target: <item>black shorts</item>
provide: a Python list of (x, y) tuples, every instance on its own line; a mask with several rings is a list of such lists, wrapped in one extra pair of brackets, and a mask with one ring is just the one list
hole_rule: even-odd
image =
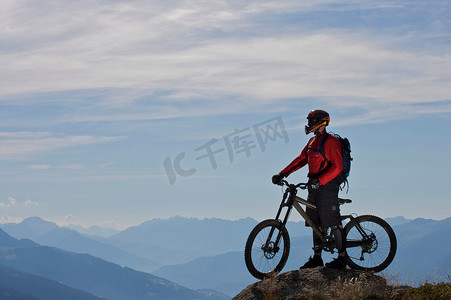
[(336, 178), (325, 185), (316, 190), (309, 189), (308, 201), (316, 205), (317, 210), (307, 207), (306, 211), (308, 215), (312, 220), (315, 225), (320, 226), (324, 228), (334, 226), (342, 225), (340, 212), (338, 200), (339, 185)]

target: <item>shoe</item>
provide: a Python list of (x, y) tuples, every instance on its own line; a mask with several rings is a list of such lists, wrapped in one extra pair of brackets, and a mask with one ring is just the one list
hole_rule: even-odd
[(338, 269), (342, 269), (346, 268), (346, 258), (343, 256), (338, 256), (337, 258), (330, 262), (325, 265), (327, 268)]
[(323, 267), (324, 265), (322, 258), (320, 256), (314, 255), (313, 258), (311, 256), (309, 259), (300, 269), (305, 269), (319, 267), (319, 266)]

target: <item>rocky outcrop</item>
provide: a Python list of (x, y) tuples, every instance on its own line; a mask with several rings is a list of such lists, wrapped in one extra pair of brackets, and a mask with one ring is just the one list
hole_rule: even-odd
[(388, 286), (385, 279), (375, 274), (353, 270), (337, 270), (319, 267), (317, 268), (292, 271), (281, 274), (250, 285), (231, 300), (282, 300), (320, 299), (324, 300), (331, 299), (335, 300), (340, 299), (396, 299), (398, 293), (403, 291), (395, 291), (392, 287)]

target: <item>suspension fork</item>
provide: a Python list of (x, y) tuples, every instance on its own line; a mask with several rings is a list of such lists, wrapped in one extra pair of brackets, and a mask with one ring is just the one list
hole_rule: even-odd
[[(277, 213), (275, 219), (277, 221), (281, 224), (281, 230), (280, 230), (274, 243), (275, 247), (275, 250), (278, 251), (280, 247), (278, 247), (282, 234), (283, 231), (285, 227), (291, 212), (296, 195), (296, 188), (290, 186), (284, 193), (282, 201), (280, 205)], [(265, 246), (268, 246), (274, 233), (275, 228), (273, 227), (272, 227), (269, 234), (265, 244)], [(279, 218), (284, 207), (287, 207), (287, 211), (285, 215), (284, 219), (282, 222)]]

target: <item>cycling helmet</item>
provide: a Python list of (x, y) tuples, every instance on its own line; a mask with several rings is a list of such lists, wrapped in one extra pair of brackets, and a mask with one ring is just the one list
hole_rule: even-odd
[(320, 110), (313, 110), (307, 115), (308, 125), (305, 126), (305, 133), (308, 134), (315, 131), (315, 130), (324, 125), (326, 126), (329, 125), (330, 118), (328, 113), (326, 111)]

